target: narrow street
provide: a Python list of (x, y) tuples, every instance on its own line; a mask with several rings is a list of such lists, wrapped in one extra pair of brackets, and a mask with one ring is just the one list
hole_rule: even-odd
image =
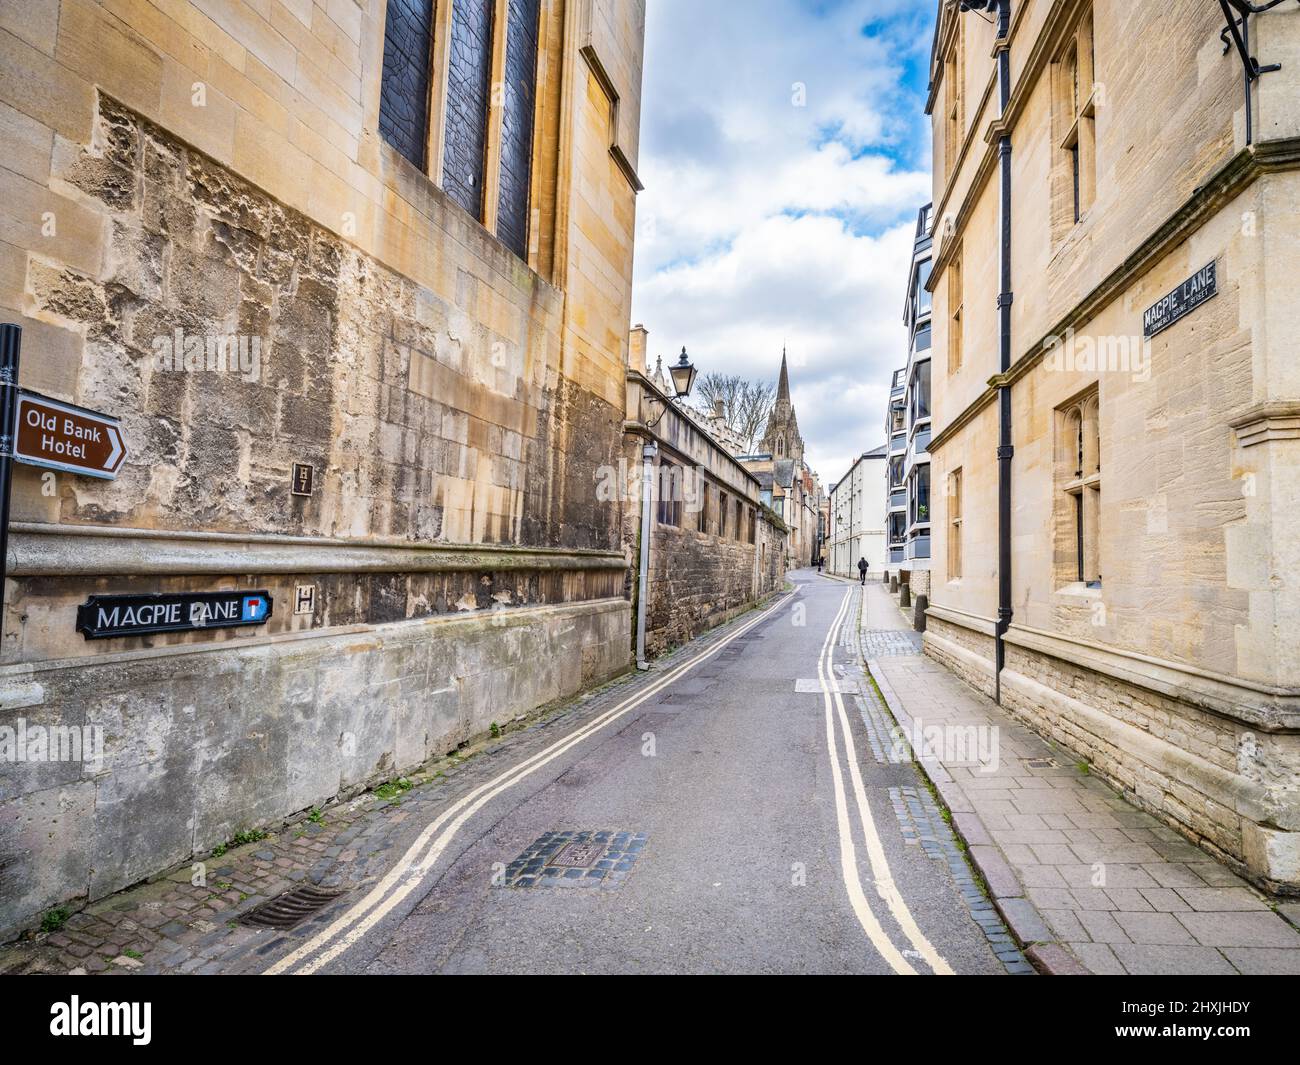
[[(542, 748), (499, 753), (481, 767), (492, 774), (437, 815), (396, 867), (420, 866), (424, 875), (360, 891), (323, 926), (312, 924), (271, 968), (274, 972), (530, 972), (993, 973), (1006, 971), (970, 908), (974, 905), (995, 937), (1006, 934), (969, 880), (965, 899), (950, 863), (964, 869), (942, 819), (929, 826), (943, 844), (905, 838), (897, 807), (904, 788), (934, 810), (912, 764), (877, 763), (860, 708), (862, 677), (856, 643), (860, 588), (801, 570), (794, 575), (796, 590), (761, 614), (745, 616), (656, 674), (622, 690), (613, 706), (571, 721)], [(577, 856), (577, 870), (541, 862), (561, 859), (557, 843), (539, 858), (535, 887), (515, 862), (551, 833), (627, 833)], [(611, 863), (584, 858), (622, 845)], [(1013, 971), (1028, 968), (1002, 940)]]

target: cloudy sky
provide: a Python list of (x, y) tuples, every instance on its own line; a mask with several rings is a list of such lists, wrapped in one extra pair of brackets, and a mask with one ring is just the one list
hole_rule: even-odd
[(647, 188), (639, 198), (633, 319), (649, 328), (651, 360), (687, 347), (701, 373), (713, 370), (776, 379), (783, 341), (788, 345), (794, 403), (811, 465), (829, 489), (859, 452), (884, 443), (884, 413), (890, 373), (905, 361), (904, 292), (916, 212), (930, 197), (928, 125), (923, 112), (935, 3), (931, 0), (649, 0), (639, 173)]

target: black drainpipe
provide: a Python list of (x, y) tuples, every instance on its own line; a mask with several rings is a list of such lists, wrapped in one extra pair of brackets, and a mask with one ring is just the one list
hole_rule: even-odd
[[(1012, 430), (1011, 387), (1005, 380), (999, 386), (999, 445), (997, 449), (999, 481), (999, 602), (996, 635), (995, 700), (1001, 704), (1001, 673), (1005, 664), (1005, 635), (1012, 618), (1011, 552)], [(1012, 202), (1012, 148), (1010, 132), (1003, 128), (999, 140), (1001, 195), (1001, 234), (999, 316), (1000, 373), (1005, 375), (1011, 367), (1011, 309), (1013, 300), (1011, 262)], [(1010, 0), (998, 0), (999, 119), (1004, 118), (1009, 104), (1011, 85), (1009, 40), (1010, 20)]]
[[(1012, 618), (1011, 500), (1013, 455), (1011, 389), (1003, 378), (998, 385), (999, 440), (997, 451), (998, 469), (998, 611), (995, 632), (995, 701), (1001, 703), (1001, 673), (1005, 664), (1005, 636)], [(1000, 226), (999, 291), (997, 302), (999, 313), (999, 376), (1009, 372), (1012, 359), (1011, 337), (1012, 279), (1011, 256), (1012, 208), (1012, 144), (1009, 130), (1003, 128), (998, 139), (1000, 190)], [(1009, 41), (1011, 9), (1011, 0), (962, 0), (960, 10), (992, 9), (996, 11), (999, 100), (999, 120), (1004, 119), (1009, 105), (1011, 83)]]

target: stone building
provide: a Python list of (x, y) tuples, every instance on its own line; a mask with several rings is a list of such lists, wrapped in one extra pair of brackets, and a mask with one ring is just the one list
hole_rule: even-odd
[(804, 444), (791, 398), (786, 354), (783, 350), (776, 397), (766, 427), (755, 454), (741, 457), (744, 464), (761, 482), (764, 502), (772, 508), (789, 529), (786, 545), (788, 566), (794, 568), (815, 564), (816, 554), (820, 547), (819, 530), (824, 497), (819, 483), (804, 459)]
[(931, 295), (926, 286), (930, 274), (933, 210), (928, 204), (918, 212), (912, 259), (908, 276), (903, 320), (908, 332), (908, 359), (903, 369), (894, 375), (886, 420), (890, 452), (886, 505), (888, 516), (889, 576), (908, 589), (907, 596), (929, 594), (931, 473), (928, 446), (931, 434)]
[[(667, 381), (657, 381), (646, 365), (646, 330), (638, 325), (632, 333), (627, 374), (626, 441), (619, 483), (628, 486), (633, 505), (626, 507), (624, 536), (628, 557), (639, 566), (642, 531), (649, 527), (644, 631), (645, 660), (652, 659), (740, 613), (785, 585), (787, 528), (761, 500), (761, 483), (684, 403), (673, 401), (674, 393)], [(650, 492), (643, 491), (645, 462), (650, 463)], [(634, 580), (634, 596), (639, 595), (640, 580)]]
[[(629, 668), (631, 640), (622, 502), (597, 498), (598, 473), (622, 457), (644, 11), (641, 0), (315, 0), (164, 4), (54, 0), (0, 6), (0, 316), (23, 326), (23, 386), (120, 416), (130, 455), (115, 481), (21, 467), (16, 480), (0, 656), (0, 724), (101, 728), (99, 762), (0, 763), (0, 929), (11, 930), (57, 902), (98, 897), (230, 839), (407, 769), (501, 722)], [(247, 595), (250, 624), (221, 628), (190, 611), (176, 630), (84, 638), (77, 619), (89, 598), (219, 593)], [(133, 598), (117, 600), (118, 620), (153, 616)]]
[(858, 560), (866, 558), (872, 578), (879, 578), (886, 569), (886, 482), (888, 459), (887, 444), (859, 455), (850, 469), (829, 491), (829, 528), (826, 562), (828, 571), (839, 576), (858, 578)]
[(964, 13), (955, 0), (940, 4), (929, 100), (934, 135), (933, 400), (932, 586), (925, 648), (1211, 853), (1265, 885), (1300, 890), (1300, 548), (1294, 521), (1300, 490), (1300, 367), (1291, 350), (1300, 322), (1295, 289), (1300, 245), (1300, 5), (1283, 5), (1229, 28), (1220, 4), (1193, 0), (1136, 4), (1112, 0), (1027, 0)]

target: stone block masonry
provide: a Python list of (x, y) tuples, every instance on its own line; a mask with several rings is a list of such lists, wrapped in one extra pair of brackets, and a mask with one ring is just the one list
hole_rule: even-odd
[[(20, 256), (28, 361), (50, 393), (119, 414), (132, 452), (119, 478), (107, 483), (60, 477), (52, 494), (34, 469), (19, 472), (0, 665), (0, 722), (102, 727), (106, 746), (96, 763), (0, 762), (0, 937), (32, 925), (51, 906), (99, 898), (231, 838), (407, 770), (500, 723), (625, 671), (631, 643), (620, 503), (595, 499), (596, 473), (620, 455), (622, 410), (560, 372), (566, 299), (430, 187), (424, 227), (454, 279), (444, 295), (390, 268), (108, 95), (99, 95), (87, 144), (55, 134), (49, 182), (88, 220), (77, 255), (53, 245)], [(275, 604), (266, 626), (87, 641), (73, 631), (76, 608), (88, 595), (150, 593), (265, 587)], [(75, 367), (59, 375), (41, 363), (54, 333), (77, 352)], [(312, 466), (317, 484), (309, 497), (289, 493), (294, 463)], [(294, 611), (302, 586), (315, 595), (310, 610)]]
[[(623, 471), (640, 471), (645, 443), (652, 440), (657, 454), (651, 509), (646, 615), (646, 657), (652, 660), (731, 618), (784, 586), (790, 529), (760, 502), (759, 482), (701, 423), (676, 406), (636, 367), (627, 372), (627, 428)], [(641, 489), (638, 482), (633, 503), (625, 509), (624, 534), (626, 556), (639, 560), (641, 541)]]

